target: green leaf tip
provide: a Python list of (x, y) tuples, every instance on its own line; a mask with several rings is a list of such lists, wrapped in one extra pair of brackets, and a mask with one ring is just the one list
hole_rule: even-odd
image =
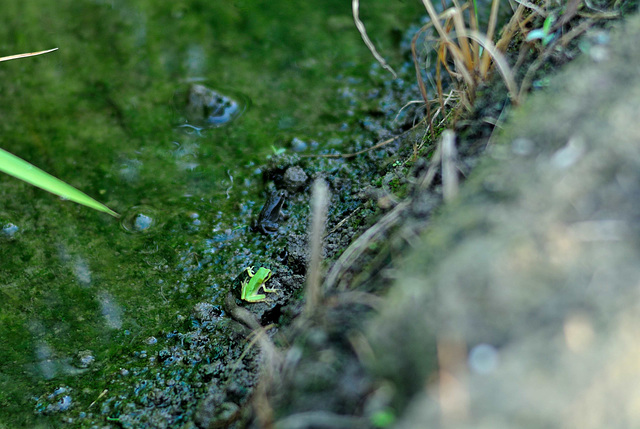
[(90, 197), (84, 193), (18, 157), (0, 148), (0, 171), (4, 172), (28, 183), (66, 199), (67, 199), (118, 218), (120, 215), (109, 208)]

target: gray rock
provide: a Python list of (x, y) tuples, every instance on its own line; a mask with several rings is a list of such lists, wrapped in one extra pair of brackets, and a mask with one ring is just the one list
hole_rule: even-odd
[(396, 387), (396, 403), (409, 403), (395, 427), (502, 428), (576, 427), (585, 428), (619, 428), (640, 427), (637, 399), (640, 395), (640, 366), (636, 360), (640, 350), (639, 284), (640, 274), (640, 83), (640, 18), (636, 16), (612, 35), (610, 44), (599, 46), (607, 51), (607, 62), (585, 55), (556, 77), (546, 91), (533, 95), (512, 117), (489, 158), (482, 162), (461, 189), (461, 195), (436, 217), (409, 259), (382, 313), (370, 327), (369, 336), (376, 358), (374, 368)]
[(283, 179), (283, 183), (287, 190), (292, 191), (296, 191), (304, 187), (308, 179), (307, 175), (301, 167), (297, 166), (291, 166), (285, 171)]

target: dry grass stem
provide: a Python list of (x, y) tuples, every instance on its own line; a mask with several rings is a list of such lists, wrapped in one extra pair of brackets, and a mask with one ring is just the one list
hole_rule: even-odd
[(380, 148), (396, 140), (405, 136), (416, 129), (419, 126), (427, 119), (425, 118), (415, 125), (409, 129), (398, 135), (377, 143), (373, 146), (356, 152), (344, 154), (328, 154), (314, 155), (316, 154), (308, 155), (301, 155), (301, 157), (311, 157), (334, 158), (349, 158), (357, 156)]
[(307, 278), (305, 314), (309, 316), (315, 312), (319, 305), (322, 299), (321, 278), (321, 267), (323, 240), (329, 199), (329, 190), (327, 185), (322, 179), (318, 179), (314, 182), (311, 199), (311, 231), (309, 239), (310, 247), (310, 259)]
[(501, 38), (496, 44), (496, 48), (501, 52), (505, 51), (514, 35), (519, 30), (525, 8), (521, 3), (516, 9), (516, 10), (507, 24), (503, 29)]
[(360, 362), (364, 364), (375, 362), (375, 353), (373, 348), (364, 334), (360, 332), (351, 332), (347, 336), (352, 349)]
[(55, 48), (47, 50), (30, 53), (26, 53), (13, 55), (10, 56), (0, 57), (0, 62), (8, 61), (16, 59), (31, 57), (40, 55), (52, 52), (57, 50), (59, 48)]
[(268, 392), (272, 385), (272, 380), (263, 376), (259, 381), (254, 390), (252, 398), (252, 405), (255, 412), (256, 420), (258, 423), (258, 427), (265, 429), (270, 429), (274, 427), (274, 411), (269, 400)]
[(267, 335), (267, 331), (275, 326), (272, 324), (265, 327), (260, 327), (252, 331), (247, 337), (249, 342), (234, 364), (231, 368), (232, 371), (235, 371), (241, 362), (255, 344), (258, 342), (266, 364), (263, 367), (271, 374), (275, 369), (279, 367), (282, 362), (282, 357), (273, 343)]
[[(412, 39), (412, 50), (418, 83), (424, 101), (429, 105), (426, 86), (423, 81), (416, 47), (418, 38), (432, 26), (438, 37), (433, 46), (437, 54), (435, 68), (435, 85), (441, 109), (444, 109), (444, 92), (442, 82), (442, 68), (458, 85), (461, 94), (460, 101), (463, 106), (470, 109), (474, 102), (476, 89), (481, 82), (486, 80), (493, 64), (495, 64), (506, 84), (513, 104), (518, 104), (518, 92), (514, 77), (503, 54), (518, 27), (518, 19), (511, 21), (505, 28), (501, 39), (494, 45), (493, 40), (496, 28), (500, 0), (492, 0), (488, 25), (485, 34), (479, 31), (477, 19), (471, 8), (471, 0), (461, 5), (458, 0), (451, 0), (453, 7), (448, 7), (446, 0), (441, 4), (444, 10), (439, 16), (431, 0), (421, 0), (430, 18), (429, 23), (421, 28)], [(520, 17), (524, 7), (519, 5), (516, 14)], [(428, 112), (431, 128), (433, 123), (430, 110)], [(465, 22), (465, 10), (468, 10), (467, 22)]]
[(494, 63), (503, 77), (513, 103), (518, 105), (519, 99), (519, 92), (512, 73), (505, 57), (490, 40), (480, 33), (474, 32), (470, 32), (467, 36), (478, 41), (492, 58)]
[[(329, 290), (338, 287), (342, 292), (347, 288), (337, 284), (345, 273), (353, 267), (357, 261), (369, 248), (369, 243), (380, 241), (392, 227), (396, 226), (403, 217), (404, 212), (410, 207), (410, 201), (406, 200), (401, 202), (395, 207), (381, 218), (377, 223), (368, 229), (349, 246), (342, 254), (330, 269), (325, 279), (324, 286), (324, 290)], [(424, 175), (416, 181), (416, 188), (418, 192), (426, 191), (433, 182), (441, 162), (441, 147), (438, 146), (431, 158), (429, 167)]]
[(445, 202), (450, 202), (457, 196), (459, 183), (457, 167), (457, 153), (455, 145), (455, 134), (452, 130), (447, 130), (442, 133), (441, 145), (442, 149), (442, 171), (443, 195)]
[(495, 135), (497, 130), (501, 130), (506, 117), (507, 108), (505, 105), (502, 109), (500, 114), (493, 125), (494, 125), (493, 129), (489, 138), (486, 145), (485, 149), (490, 148), (492, 145), (494, 141)]
[(516, 3), (534, 11), (539, 15), (546, 18), (548, 14), (548, 12), (547, 11), (532, 3), (528, 1), (524, 0), (515, 0)]
[(378, 52), (373, 44), (369, 38), (367, 34), (366, 29), (363, 23), (359, 18), (359, 0), (352, 0), (352, 8), (354, 21), (356, 26), (365, 44), (368, 48), (372, 54), (382, 67), (390, 72), (397, 79), (397, 74), (388, 64), (384, 59)]
[(358, 207), (355, 209), (345, 217), (339, 222), (336, 225), (333, 229), (324, 236), (324, 238), (328, 237), (339, 229), (352, 217), (362, 208)]
[(437, 173), (439, 164), (441, 163), (441, 155), (442, 151), (440, 145), (438, 145), (431, 158), (428, 170), (417, 182), (416, 186), (419, 192), (422, 192), (427, 190), (433, 182)]
[(443, 428), (451, 425), (464, 424), (469, 419), (469, 394), (467, 382), (468, 376), (466, 369), (466, 362), (467, 350), (463, 340), (448, 338), (446, 339), (440, 338), (437, 343), (437, 355), (439, 367), (438, 384), (439, 403)]
[[(403, 201), (388, 213), (381, 218), (375, 225), (368, 229), (349, 246), (342, 254), (334, 264), (327, 275), (324, 284), (325, 291), (336, 287), (338, 280), (342, 277), (344, 273), (351, 269), (359, 258), (368, 248), (368, 243), (379, 241), (392, 226), (396, 225), (405, 209), (409, 206), (409, 202)], [(343, 290), (346, 288), (342, 287), (339, 289)]]
[[(491, 44), (494, 36), (495, 28), (497, 24), (497, 20), (499, 1), (493, 1), (490, 14), (490, 19), (488, 24), (487, 31), (485, 38)], [(488, 71), (490, 63), (489, 50), (485, 46), (485, 50), (483, 53), (482, 60), (480, 66), (480, 73), (482, 77), (485, 77)], [(495, 56), (493, 53), (492, 56), (495, 62)], [(473, 30), (478, 33), (477, 29)], [(481, 43), (479, 39), (477, 43)]]
[(527, 71), (522, 81), (520, 88), (519, 99), (522, 99), (529, 89), (532, 83), (534, 75), (540, 67), (544, 64), (554, 51), (557, 45), (565, 47), (570, 41), (584, 32), (596, 22), (593, 20), (588, 20), (575, 27), (562, 37), (552, 42), (546, 49), (531, 65)]
[(426, 29), (426, 25), (418, 31), (414, 36), (411, 43), (411, 48), (418, 85), (425, 104), (426, 109), (427, 113), (427, 118), (430, 132), (433, 133), (433, 126), (432, 124), (430, 106), (428, 96), (424, 82), (421, 75), (421, 69), (419, 63), (416, 47), (416, 43), (419, 36)]

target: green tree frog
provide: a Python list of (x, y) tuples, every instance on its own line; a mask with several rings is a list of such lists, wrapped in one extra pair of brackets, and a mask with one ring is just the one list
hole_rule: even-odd
[(264, 293), (270, 293), (275, 292), (279, 289), (270, 289), (265, 286), (265, 283), (271, 278), (272, 274), (271, 270), (263, 267), (260, 267), (256, 273), (253, 272), (253, 267), (245, 268), (249, 279), (245, 279), (242, 283), (241, 288), (241, 299), (253, 303), (266, 301), (266, 295), (257, 293), (262, 286)]

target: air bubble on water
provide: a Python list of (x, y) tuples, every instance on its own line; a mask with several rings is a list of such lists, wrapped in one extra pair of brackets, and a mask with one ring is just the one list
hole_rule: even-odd
[(122, 228), (126, 231), (133, 234), (147, 234), (155, 230), (159, 224), (158, 217), (159, 213), (150, 206), (134, 206), (127, 210), (123, 216), (122, 215), (121, 224)]

